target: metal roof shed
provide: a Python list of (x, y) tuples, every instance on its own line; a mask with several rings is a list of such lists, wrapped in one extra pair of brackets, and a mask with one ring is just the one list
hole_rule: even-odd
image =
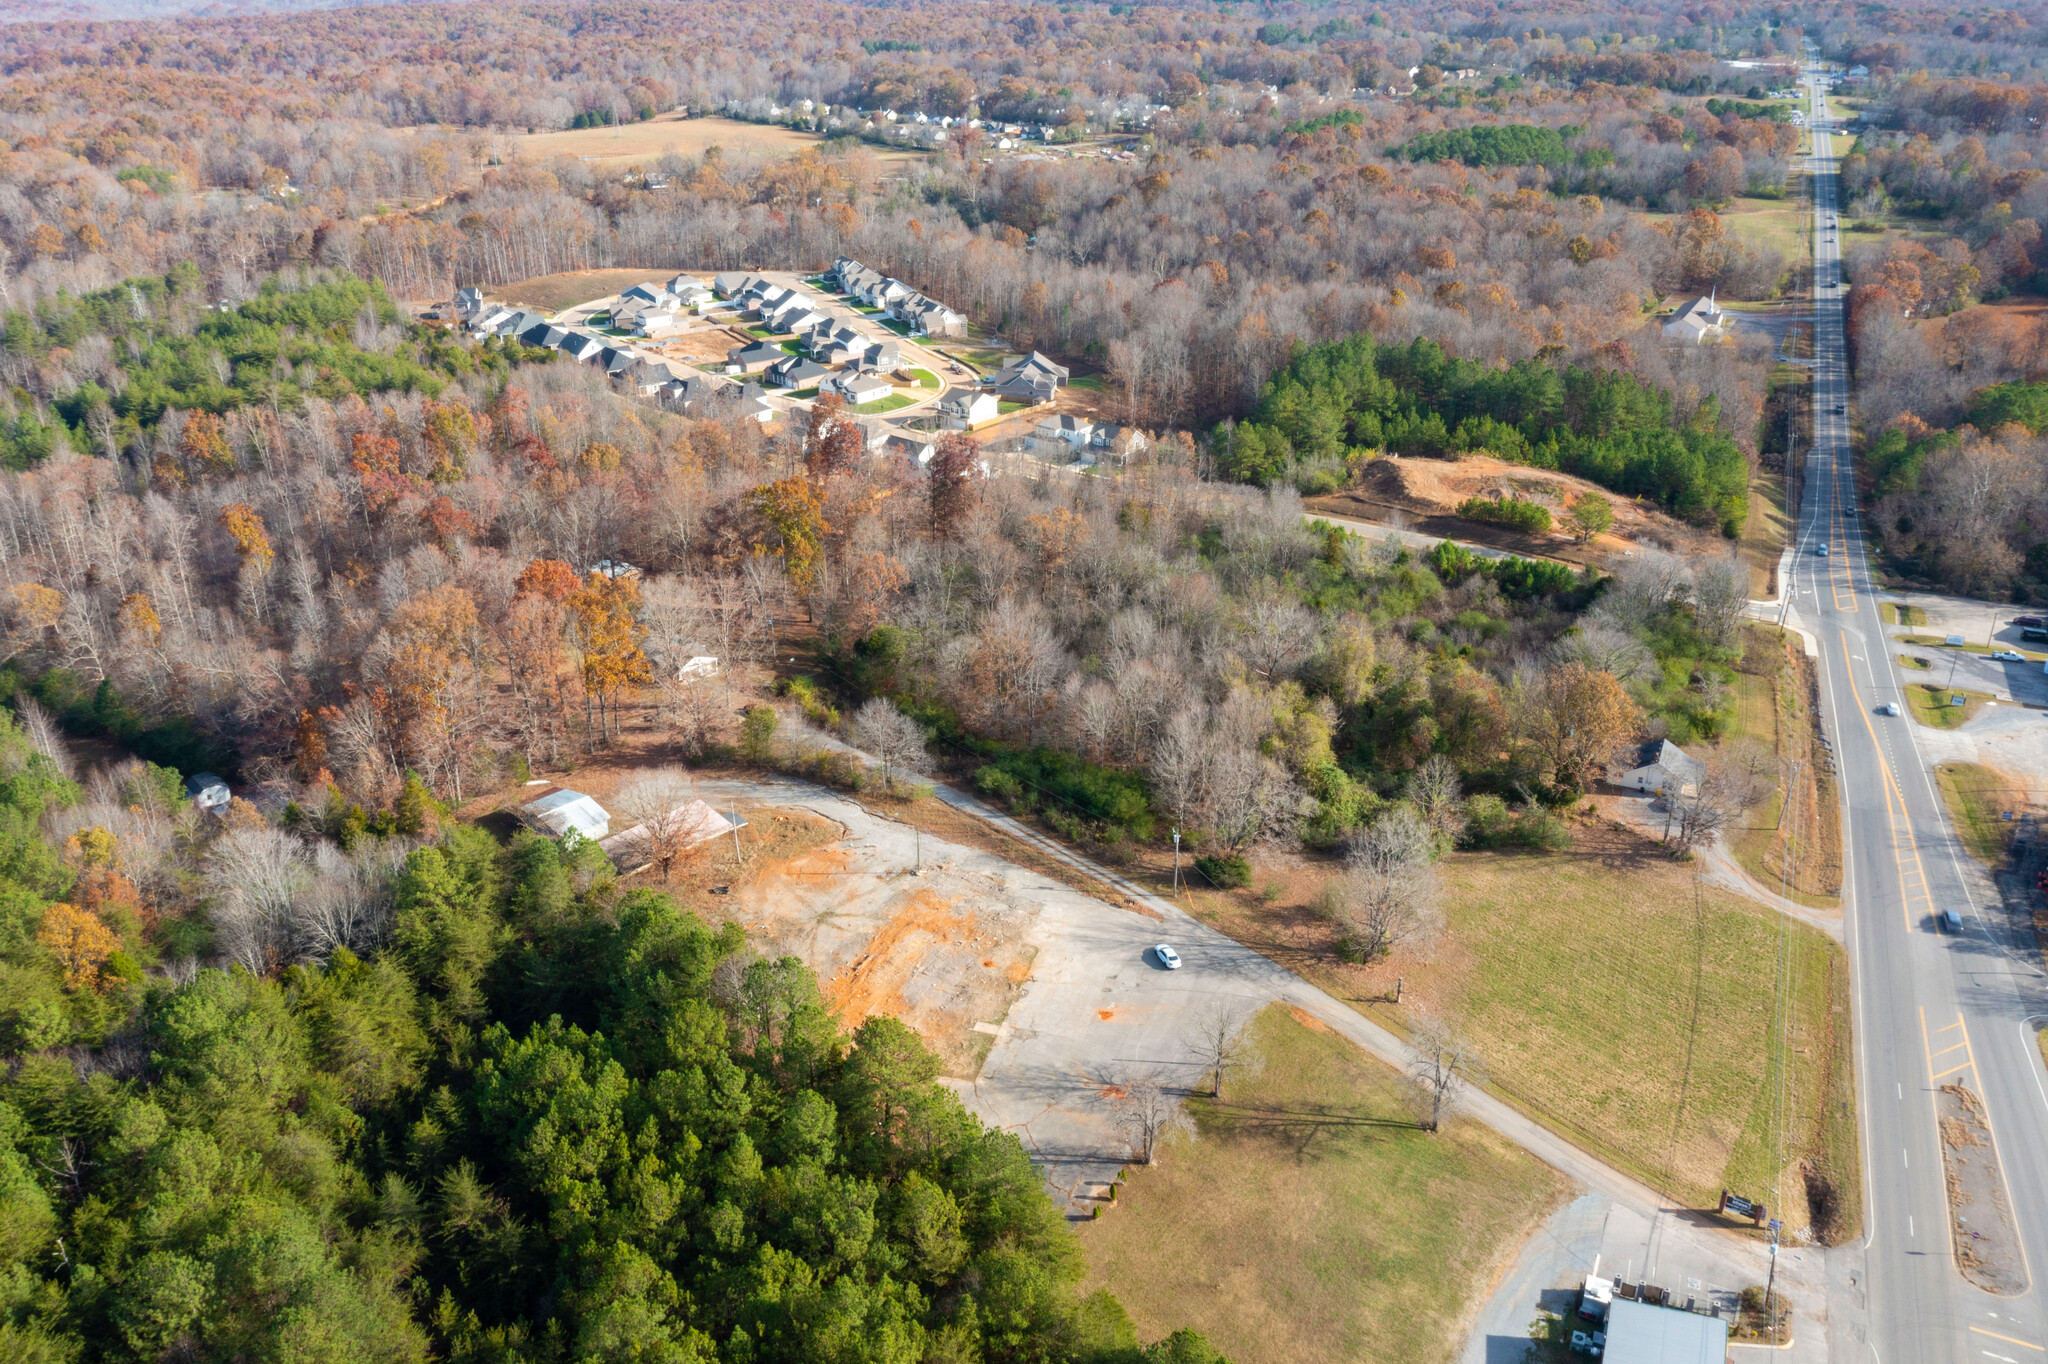
[(1610, 1305), (1606, 1329), (1605, 1364), (1726, 1364), (1728, 1357), (1728, 1324), (1720, 1318), (1618, 1298)]
[(564, 837), (572, 830), (589, 839), (601, 840), (609, 833), (610, 814), (591, 797), (571, 789), (559, 789), (519, 807), (517, 814), (523, 821), (556, 837)]

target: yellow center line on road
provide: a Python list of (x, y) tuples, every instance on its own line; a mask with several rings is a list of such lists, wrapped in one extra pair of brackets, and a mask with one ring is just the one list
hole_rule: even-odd
[(1868, 711), (1855, 684), (1845, 629), (1840, 633), (1845, 672), (1858, 713), (1862, 717), (1873, 744), (1886, 798), (1886, 813), (1901, 890), (1902, 917), (1909, 932), (1914, 927), (1914, 905), (1923, 905), (1926, 915), (1934, 913), (1917, 844), (1912, 833), (1905, 801), (1886, 760)]
[(1973, 1332), (1979, 1334), (2011, 1344), (2039, 1352), (2048, 1353), (2048, 1347), (2046, 1347), (1991, 1331), (1972, 1325), (1969, 1329)]

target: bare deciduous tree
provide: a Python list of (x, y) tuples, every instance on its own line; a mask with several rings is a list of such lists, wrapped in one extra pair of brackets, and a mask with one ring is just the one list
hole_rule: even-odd
[(1425, 1014), (1416, 1016), (1409, 1041), (1415, 1055), (1408, 1070), (1418, 1089), (1423, 1128), (1432, 1132), (1440, 1131), (1444, 1120), (1453, 1112), (1465, 1084), (1478, 1076), (1478, 1058), (1472, 1047), (1443, 1019)]
[(1125, 1078), (1116, 1085), (1115, 1113), (1117, 1125), (1128, 1144), (1133, 1159), (1144, 1165), (1154, 1164), (1160, 1143), (1172, 1132), (1186, 1127), (1187, 1120), (1177, 1099), (1153, 1076), (1144, 1075)]
[(1185, 1041), (1189, 1052), (1212, 1081), (1212, 1096), (1221, 1100), (1226, 1074), (1243, 1074), (1256, 1069), (1259, 1057), (1246, 1031), (1252, 1015), (1252, 1007), (1240, 1001), (1221, 1001), (1201, 1010), (1191, 1024)]
[(1204, 719), (1200, 709), (1191, 707), (1175, 713), (1165, 724), (1151, 756), (1150, 771), (1155, 796), (1179, 828), (1184, 828), (1205, 802), (1209, 769)]
[(211, 912), (222, 948), (232, 960), (259, 977), (281, 965), (290, 948), (291, 910), (310, 879), (303, 848), (295, 837), (268, 825), (257, 824), (228, 830), (209, 848), (206, 881), (211, 901)]
[(1440, 929), (1438, 880), (1433, 863), (1439, 851), (1439, 835), (1411, 806), (1397, 805), (1346, 842), (1347, 872), (1324, 887), (1317, 908), (1337, 926), (1337, 949), (1347, 960), (1375, 962), (1406, 942), (1425, 943)]
[(1445, 850), (1454, 844), (1465, 828), (1462, 788), (1455, 764), (1444, 754), (1433, 754), (1410, 774), (1407, 784), (1408, 796), (1423, 821)]
[(853, 717), (851, 733), (853, 744), (883, 761), (885, 787), (894, 790), (894, 771), (897, 767), (914, 765), (928, 756), (922, 727), (887, 698), (875, 696), (863, 704)]
[(1697, 567), (1694, 572), (1691, 593), (1696, 629), (1716, 647), (1726, 647), (1734, 642), (1748, 604), (1748, 582), (1746, 569), (1732, 558), (1715, 558)]
[(75, 766), (55, 721), (49, 711), (33, 698), (23, 694), (16, 701), (16, 710), (23, 730), (35, 750), (47, 758), (60, 774), (67, 777), (74, 776)]
[(1768, 761), (1759, 761), (1754, 751), (1716, 755), (1703, 764), (1704, 770), (1688, 790), (1663, 795), (1667, 813), (1667, 839), (1678, 851), (1689, 852), (1712, 842), (1732, 819), (1758, 804), (1767, 793), (1772, 775)]
[(293, 942), (300, 956), (323, 962), (338, 947), (362, 954), (382, 940), (388, 924), (397, 880), (408, 850), (402, 840), (366, 840), (348, 853), (323, 840), (312, 849), (311, 884), (293, 903), (290, 914)]
[(672, 766), (645, 771), (623, 786), (613, 802), (620, 813), (634, 822), (640, 837), (640, 851), (660, 869), (664, 882), (670, 879), (673, 864), (690, 845), (694, 787), (685, 769)]
[(1208, 765), (1208, 798), (1204, 812), (1206, 821), (1219, 844), (1233, 852), (1292, 831), (1302, 818), (1306, 797), (1294, 779), (1280, 765), (1254, 747), (1231, 743), (1212, 754)]

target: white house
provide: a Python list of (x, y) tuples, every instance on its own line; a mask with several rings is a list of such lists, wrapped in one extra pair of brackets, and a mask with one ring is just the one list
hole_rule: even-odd
[(1033, 441), (1043, 450), (1057, 450), (1070, 454), (1079, 454), (1090, 448), (1096, 424), (1085, 418), (1067, 412), (1042, 419), (1033, 429)]
[(1000, 410), (1000, 400), (993, 391), (976, 389), (955, 389), (943, 398), (938, 406), (942, 425), (951, 430), (967, 430), (998, 417)]
[(1717, 307), (1716, 292), (1705, 298), (1694, 298), (1675, 311), (1663, 324), (1662, 333), (1668, 339), (1695, 344), (1726, 337), (1729, 319), (1725, 312)]
[(1705, 771), (1704, 764), (1667, 740), (1659, 740), (1644, 745), (1637, 755), (1635, 766), (1615, 779), (1615, 785), (1643, 792), (1683, 796), (1695, 794)]
[(557, 838), (565, 837), (572, 831), (588, 839), (601, 840), (609, 833), (610, 814), (592, 798), (574, 790), (558, 788), (548, 794), (518, 807), (514, 814), (520, 821), (541, 832)]
[(188, 779), (185, 784), (186, 795), (197, 809), (204, 813), (215, 813), (224, 809), (231, 801), (231, 792), (226, 782), (210, 772), (201, 772)]

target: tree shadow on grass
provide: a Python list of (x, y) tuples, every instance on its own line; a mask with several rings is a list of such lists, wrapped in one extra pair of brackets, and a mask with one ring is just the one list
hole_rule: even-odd
[(1211, 1100), (1204, 1103), (1199, 1122), (1206, 1133), (1256, 1140), (1292, 1150), (1298, 1159), (1310, 1156), (1318, 1138), (1347, 1134), (1368, 1135), (1377, 1131), (1421, 1131), (1423, 1125), (1415, 1119), (1388, 1117), (1349, 1106), (1314, 1104), (1236, 1104)]

